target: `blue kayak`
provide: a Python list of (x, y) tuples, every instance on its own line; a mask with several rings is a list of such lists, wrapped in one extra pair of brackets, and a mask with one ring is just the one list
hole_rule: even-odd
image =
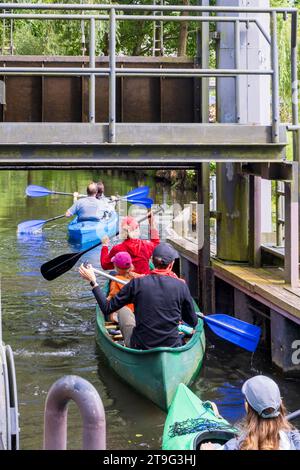
[(90, 242), (97, 242), (101, 240), (103, 236), (108, 235), (106, 236), (111, 237), (116, 234), (118, 230), (118, 226), (119, 218), (117, 212), (112, 212), (99, 221), (88, 221), (78, 222), (77, 217), (69, 223), (68, 227), (69, 239), (74, 242), (80, 243), (82, 244)]

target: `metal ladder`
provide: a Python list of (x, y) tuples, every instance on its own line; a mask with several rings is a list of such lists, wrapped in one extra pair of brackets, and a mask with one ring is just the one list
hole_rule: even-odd
[[(2, 37), (1, 54), (4, 55), (13, 55), (14, 53), (13, 33), (14, 25), (14, 19), (6, 20), (5, 17), (2, 21)], [(11, 12), (4, 9), (0, 11), (3, 13), (7, 13)], [(7, 39), (7, 29), (9, 37)], [(12, 4), (13, 3), (15, 3), (15, 0), (13, 0)]]
[[(153, 40), (152, 55), (153, 57), (158, 56), (163, 56), (164, 54), (164, 37), (163, 39), (164, 33), (163, 22), (158, 19), (155, 21), (153, 21)], [(159, 3), (162, 7), (164, 4), (164, 0), (153, 0), (153, 5), (158, 5)], [(159, 17), (159, 16), (163, 15), (163, 11), (154, 11), (153, 13), (154, 15)]]

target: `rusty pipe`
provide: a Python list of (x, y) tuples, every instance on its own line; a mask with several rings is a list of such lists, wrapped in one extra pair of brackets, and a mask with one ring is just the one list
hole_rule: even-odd
[(102, 401), (96, 389), (86, 380), (77, 376), (72, 375), (62, 377), (51, 386), (46, 399), (44, 421), (44, 443), (43, 448), (46, 450), (66, 450), (67, 446), (67, 424), (68, 404), (70, 400), (73, 400), (79, 408), (83, 423), (82, 440), (82, 448), (85, 450), (102, 450), (106, 449), (106, 430), (105, 413)]

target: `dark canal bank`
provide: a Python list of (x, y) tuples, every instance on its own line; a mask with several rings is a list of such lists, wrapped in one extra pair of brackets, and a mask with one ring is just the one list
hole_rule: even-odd
[[(95, 386), (102, 398), (106, 410), (108, 442), (108, 449), (159, 449), (165, 416), (163, 412), (122, 383), (107, 366), (104, 359), (95, 342), (94, 325), (95, 307), (89, 286), (82, 281), (74, 269), (55, 281), (47, 282), (40, 275), (39, 266), (47, 260), (76, 249), (68, 244), (65, 219), (45, 225), (42, 235), (27, 237), (18, 237), (16, 233), (17, 224), (24, 220), (49, 218), (62, 214), (72, 203), (72, 198), (65, 196), (54, 196), (32, 199), (24, 197), (27, 184), (36, 184), (62, 191), (84, 191), (87, 181), (103, 179), (106, 185), (106, 194), (124, 193), (136, 186), (146, 184), (151, 186), (151, 196), (157, 203), (162, 202), (164, 193), (168, 201), (183, 203), (197, 198), (192, 192), (174, 191), (150, 178), (131, 172), (44, 171), (28, 172), (1, 171), (0, 176), (1, 197), (0, 204), (0, 270), (2, 281), (3, 327), (4, 341), (12, 346), (15, 356), (20, 409), (21, 449), (37, 449), (42, 447), (44, 401), (51, 384), (65, 374), (77, 374), (88, 380)], [(272, 369), (268, 361), (268, 353), (260, 350), (252, 357), (250, 353), (221, 342), (209, 342), (204, 366), (192, 389), (201, 397), (215, 401), (224, 417), (234, 422), (243, 416), (243, 402), (240, 389), (245, 379), (258, 373), (265, 373), (273, 377), (280, 385), (282, 394), (290, 411), (300, 408), (300, 382), (295, 380), (285, 380)], [(69, 447), (74, 449), (81, 447), (80, 418), (75, 407), (71, 405), (69, 419)], [(99, 248), (87, 258), (99, 267)]]

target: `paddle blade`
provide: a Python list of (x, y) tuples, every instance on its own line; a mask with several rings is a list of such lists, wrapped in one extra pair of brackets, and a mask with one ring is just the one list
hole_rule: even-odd
[(71, 269), (76, 263), (82, 255), (82, 252), (65, 254), (64, 254), (57, 257), (43, 264), (40, 269), (42, 275), (46, 280), (50, 281), (55, 279)]
[(26, 189), (26, 195), (32, 197), (41, 197), (46, 196), (53, 193), (53, 191), (43, 187), (35, 185), (29, 185)]
[(18, 223), (17, 229), (17, 233), (22, 234), (32, 234), (41, 230), (43, 225), (46, 221), (47, 220), (29, 220), (31, 221), (26, 221), (19, 224)]
[(260, 338), (261, 328), (257, 326), (248, 323), (231, 316), (222, 314), (216, 314), (212, 315), (204, 316), (204, 320), (215, 334), (224, 339), (253, 353), (256, 349)]
[(149, 198), (140, 198), (142, 197), (137, 198), (133, 197), (134, 198), (127, 198), (127, 201), (133, 204), (143, 205), (144, 206), (149, 209), (150, 209), (153, 204), (153, 199)]
[(147, 197), (149, 193), (150, 189), (150, 187), (148, 186), (144, 186), (142, 187), (136, 188), (130, 191), (126, 194), (125, 198), (139, 196), (143, 197)]

